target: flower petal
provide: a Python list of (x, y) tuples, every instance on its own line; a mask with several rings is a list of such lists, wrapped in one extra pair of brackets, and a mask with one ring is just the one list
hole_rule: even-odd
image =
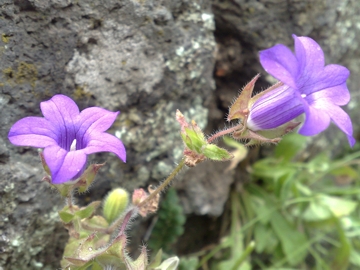
[(66, 96), (62, 95), (54, 95), (51, 99), (40, 104), (41, 110), (46, 119), (56, 128), (58, 136), (58, 144), (63, 148), (69, 150), (72, 143), (75, 137), (76, 127), (77, 125), (76, 120), (79, 114), (79, 110), (76, 104), (73, 100)]
[(55, 129), (50, 122), (43, 118), (37, 117), (25, 117), (14, 124), (11, 128), (9, 132), (8, 137), (11, 143), (15, 145), (22, 146), (27, 146), (43, 148), (52, 145), (56, 144), (57, 136)]
[(252, 107), (248, 118), (247, 125), (250, 129), (254, 131), (266, 129), (270, 129), (275, 128), (285, 123), (290, 121), (304, 112), (303, 105), (303, 100), (296, 90), (285, 85), (280, 87), (279, 87), (261, 97), (260, 99), (256, 101)]
[(110, 128), (110, 127), (114, 122), (119, 112), (113, 112), (97, 107), (92, 107), (84, 110), (80, 113), (78, 122), (77, 141), (80, 142), (79, 147), (85, 146), (85, 142), (87, 142), (90, 135), (94, 132), (103, 132)]
[(339, 107), (329, 103), (327, 104), (326, 105), (326, 111), (329, 115), (330, 117), (333, 121), (339, 128), (341, 130), (347, 135), (348, 141), (351, 147), (355, 144), (355, 140), (352, 135), (353, 133), (353, 129), (352, 125), (351, 120), (347, 113)]
[[(325, 89), (345, 84), (350, 74), (349, 70), (343, 66), (337, 65), (327, 65), (324, 69), (317, 74), (313, 73), (301, 90), (301, 92), (307, 95)], [(349, 94), (346, 85), (342, 94), (349, 96)]]
[(121, 140), (114, 136), (110, 134), (106, 133), (96, 133), (94, 132), (89, 135), (87, 144), (86, 146), (83, 150), (86, 154), (90, 154), (100, 152), (111, 152), (117, 155), (122, 161), (126, 162), (126, 153), (125, 148)]
[(290, 86), (296, 89), (296, 80), (298, 76), (298, 63), (296, 58), (289, 48), (281, 44), (280, 44), (266, 50), (260, 51), (260, 61), (265, 70), (277, 79)]
[(79, 113), (79, 109), (75, 102), (70, 98), (64, 95), (59, 94), (52, 97), (50, 100), (42, 102), (40, 103), (41, 110), (45, 118), (56, 123), (60, 122), (63, 123), (63, 121), (70, 122), (72, 122)]
[(322, 102), (316, 102), (310, 106), (309, 105), (309, 110), (306, 114), (306, 120), (304, 125), (299, 131), (300, 134), (308, 136), (316, 135), (326, 129), (330, 122), (330, 118), (347, 136), (348, 140), (351, 147), (355, 144), (355, 140), (352, 135), (353, 131), (351, 120), (347, 113), (343, 111), (340, 107), (332, 104), (333, 103), (321, 101)]
[(68, 152), (62, 148), (57, 145), (48, 147), (44, 149), (44, 157), (47, 164), (51, 172), (52, 178), (52, 184), (60, 184), (72, 180), (79, 175), (83, 171), (86, 164), (87, 158), (85, 152), (80, 150), (78, 151), (72, 151)]
[(340, 106), (345, 105), (350, 101), (350, 94), (346, 85), (346, 83), (343, 83), (343, 84), (328, 88), (315, 92), (314, 92), (307, 96), (305, 98), (308, 103), (311, 104), (315, 102), (319, 102), (320, 100)]
[(330, 118), (328, 114), (322, 111), (317, 108), (310, 106), (306, 105), (304, 106), (305, 112), (305, 117), (306, 115), (305, 121), (303, 125), (298, 132), (298, 133), (303, 135), (306, 136), (312, 136), (317, 134), (323, 131), (329, 126), (330, 122)]
[(309, 79), (313, 78), (316, 79), (323, 70), (325, 65), (323, 52), (321, 48), (313, 39), (306, 37), (298, 37), (294, 34), (293, 36), (295, 43), (295, 49), (297, 61), (298, 61), (299, 75), (298, 79), (296, 83), (298, 88), (300, 88), (309, 82)]

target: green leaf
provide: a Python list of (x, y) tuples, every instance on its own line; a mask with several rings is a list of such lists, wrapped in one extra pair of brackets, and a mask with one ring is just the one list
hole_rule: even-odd
[(75, 215), (81, 218), (81, 219), (90, 217), (90, 216), (94, 214), (94, 213), (101, 203), (101, 201), (94, 201), (84, 208), (83, 208), (80, 210), (75, 212)]
[(267, 225), (263, 225), (262, 223), (257, 223), (254, 228), (254, 232), (255, 242), (256, 243), (255, 248), (257, 253), (260, 253), (265, 251), (269, 253), (271, 253), (275, 248), (278, 245), (279, 241), (271, 227)]
[(306, 143), (307, 139), (306, 137), (295, 133), (291, 133), (293, 134), (289, 134), (282, 139), (276, 147), (275, 152), (275, 156), (276, 158), (280, 158), (287, 162), (288, 162), (294, 158), (299, 151), (303, 149)]
[(336, 223), (337, 230), (339, 237), (341, 245), (334, 250), (335, 255), (332, 264), (332, 269), (336, 269), (343, 270), (349, 269), (348, 267), (351, 254), (351, 250), (352, 250), (349, 239), (346, 237), (345, 232), (341, 225), (339, 219)]
[(348, 215), (355, 210), (355, 209), (358, 204), (358, 203), (353, 201), (331, 196), (322, 195), (320, 198), (322, 202), (322, 204), (328, 206), (329, 209), (335, 217), (340, 217)]
[(323, 221), (334, 217), (339, 218), (351, 214), (357, 207), (358, 203), (353, 201), (331, 196), (321, 194), (315, 197), (308, 207), (304, 213), (302, 217), (305, 220), (309, 222), (314, 222)]
[(165, 252), (170, 249), (171, 244), (173, 244), (179, 236), (183, 234), (184, 230), (184, 226), (186, 219), (181, 205), (175, 189), (170, 188), (165, 196), (161, 202), (158, 212), (158, 218), (148, 242), (148, 245), (150, 249), (155, 251), (161, 249), (165, 251)]
[(308, 222), (317, 222), (327, 220), (327, 219), (331, 219), (333, 217), (331, 212), (330, 209), (326, 206), (316, 201), (312, 201), (304, 212), (302, 216), (302, 219)]
[[(105, 254), (101, 254), (95, 258), (95, 261), (101, 266), (100, 270), (108, 269), (106, 267), (110, 266), (111, 265), (115, 266), (115, 265), (119, 267), (115, 269), (125, 269), (125, 266), (123, 261), (119, 258), (117, 256)], [(93, 270), (95, 269), (90, 269)]]
[(198, 257), (192, 256), (194, 257), (181, 257), (180, 259), (179, 268), (177, 269), (182, 270), (194, 270), (198, 269), (197, 264), (198, 266), (199, 261)]
[(299, 232), (292, 224), (283, 217), (280, 212), (274, 211), (271, 217), (270, 221), (272, 228), (277, 236), (280, 240), (282, 249), (290, 265), (294, 266), (298, 264), (304, 260), (307, 254), (307, 249), (310, 243), (308, 241), (304, 233)]
[(274, 208), (271, 204), (267, 204), (261, 197), (255, 196), (251, 196), (251, 201), (250, 201), (252, 205), (257, 217), (259, 220), (259, 222), (265, 225), (265, 224), (269, 223), (271, 216), (274, 210)]
[(275, 160), (270, 158), (266, 158), (268, 159), (263, 159), (256, 162), (253, 167), (253, 175), (259, 178), (261, 178), (265, 180), (269, 179), (274, 180), (276, 180), (291, 172), (293, 172), (294, 169), (291, 167), (285, 165), (287, 164), (282, 164)]
[(58, 212), (59, 214), (60, 219), (65, 223), (68, 223), (72, 221), (74, 217), (74, 215), (70, 213), (63, 210)]
[(349, 179), (350, 180), (357, 179), (359, 173), (350, 166), (344, 166), (342, 167), (336, 168), (330, 171), (330, 175), (331, 174), (335, 176), (344, 177), (348, 177)]
[(330, 160), (326, 153), (321, 153), (315, 157), (306, 165), (309, 172), (311, 173), (324, 172), (328, 171), (331, 167), (332, 165)]
[(224, 161), (232, 159), (234, 156), (225, 149), (219, 147), (214, 144), (208, 144), (203, 148), (202, 152), (206, 157), (212, 160)]
[(350, 258), (350, 262), (355, 265), (359, 267), (360, 267), (360, 253), (353, 249), (351, 249)]

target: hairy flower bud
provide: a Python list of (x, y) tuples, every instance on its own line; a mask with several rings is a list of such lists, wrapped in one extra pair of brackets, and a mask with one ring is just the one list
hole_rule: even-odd
[(103, 214), (106, 220), (110, 223), (111, 223), (115, 220), (123, 213), (127, 206), (129, 202), (129, 195), (127, 191), (121, 188), (117, 188), (117, 189), (112, 190), (107, 196), (104, 201), (103, 208)]

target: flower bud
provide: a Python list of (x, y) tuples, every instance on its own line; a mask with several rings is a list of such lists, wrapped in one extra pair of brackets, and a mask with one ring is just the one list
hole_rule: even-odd
[(111, 223), (119, 217), (123, 212), (126, 208), (129, 202), (129, 196), (126, 190), (125, 190), (121, 188), (118, 188), (111, 191), (106, 198), (104, 202), (103, 209), (103, 214), (106, 220), (110, 223)]
[(161, 265), (155, 268), (155, 270), (176, 270), (179, 264), (179, 258), (176, 256), (169, 258), (164, 261), (163, 261)]
[(278, 127), (292, 120), (303, 113), (304, 113), (304, 108), (302, 98), (297, 96), (298, 94), (297, 92), (285, 85), (283, 85), (267, 93), (258, 99), (251, 108), (249, 116), (247, 120), (247, 127), (253, 131), (273, 129)]

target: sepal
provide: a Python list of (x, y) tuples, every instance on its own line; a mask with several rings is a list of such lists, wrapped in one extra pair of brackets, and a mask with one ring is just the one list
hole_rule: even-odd
[(189, 150), (194, 151), (200, 154), (203, 147), (203, 146), (207, 144), (207, 141), (201, 129), (199, 128), (194, 120), (191, 121), (191, 124), (187, 123), (184, 116), (183, 115), (178, 109), (176, 113), (176, 118), (179, 123), (180, 123), (181, 129), (181, 136), (185, 145)]
[(254, 86), (257, 80), (260, 76), (258, 73), (242, 90), (238, 97), (237, 98), (230, 107), (227, 119), (230, 123), (231, 120), (238, 119), (242, 120), (243, 123), (247, 117), (249, 113), (249, 104), (251, 99)]
[(202, 151), (206, 157), (212, 160), (223, 161), (231, 160), (234, 156), (234, 155), (230, 153), (225, 149), (221, 148), (214, 144), (207, 144)]
[(104, 163), (102, 164), (91, 164), (84, 172), (80, 177), (79, 181), (76, 183), (75, 188), (77, 188), (79, 193), (83, 193), (89, 189), (95, 179), (96, 176), (101, 167), (102, 167), (106, 164)]
[[(73, 190), (77, 189), (78, 193), (83, 193), (89, 189), (95, 179), (96, 176), (101, 167), (102, 167), (106, 164), (105, 163), (101, 164), (91, 164), (84, 172), (79, 178), (74, 181), (70, 181), (63, 184), (53, 184), (51, 178), (50, 174), (44, 177), (43, 180), (44, 181), (48, 182), (51, 186), (59, 192), (61, 196), (66, 197), (70, 196), (69, 195)], [(45, 171), (49, 173), (46, 171), (48, 168), (44, 159), (42, 153), (40, 153), (41, 160)]]
[(194, 120), (191, 121), (191, 124), (188, 123), (182, 113), (178, 109), (176, 113), (176, 118), (179, 123), (181, 127), (181, 136), (185, 145), (184, 154), (185, 160), (185, 164), (190, 167), (193, 167), (207, 158), (218, 161), (224, 161), (232, 159), (233, 155), (226, 150), (217, 146), (214, 144), (209, 144), (204, 134), (200, 128), (199, 128)]
[(287, 123), (274, 129), (262, 130), (257, 131), (255, 132), (249, 129), (241, 130), (243, 131), (234, 132), (232, 135), (234, 139), (247, 139), (251, 140), (245, 145), (247, 146), (259, 144), (264, 143), (272, 143), (276, 144), (280, 141), (282, 136), (295, 130), (300, 124), (300, 122), (295, 122), (291, 121)]

